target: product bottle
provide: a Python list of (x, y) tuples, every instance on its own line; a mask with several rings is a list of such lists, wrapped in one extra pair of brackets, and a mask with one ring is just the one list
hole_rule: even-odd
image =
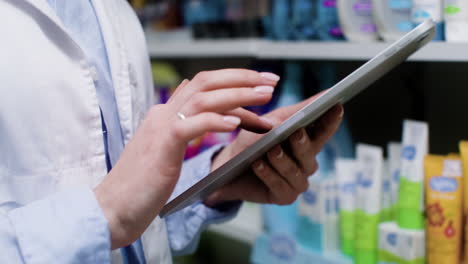
[(436, 35), (434, 39), (436, 41), (440, 41), (444, 40), (445, 33), (444, 32), (445, 26), (444, 28), (443, 11), (443, 0), (413, 0), (412, 17), (412, 23), (416, 26), (428, 19), (434, 20), (436, 24)]
[(376, 23), (379, 35), (386, 41), (390, 42), (395, 41), (414, 28), (413, 22), (411, 20), (411, 15), (413, 3), (413, 0), (372, 0), (373, 8), (373, 12), (375, 23)]
[(334, 40), (343, 40), (343, 34), (339, 24), (337, 6), (336, 0), (317, 0), (317, 31), (319, 39), (327, 41)]
[(378, 40), (377, 29), (373, 19), (372, 12), (372, 4), (371, 0), (337, 0), (339, 19), (341, 28), (347, 40), (354, 42), (372, 42)]
[(468, 42), (468, 0), (445, 0), (445, 20), (446, 18), (445, 26), (446, 40), (449, 42)]

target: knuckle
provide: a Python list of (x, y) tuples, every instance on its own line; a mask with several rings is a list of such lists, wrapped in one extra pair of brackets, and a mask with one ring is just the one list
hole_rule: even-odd
[(200, 110), (204, 109), (206, 104), (204, 99), (202, 95), (198, 93), (194, 95), (193, 95), (191, 99), (191, 104), (193, 108), (197, 111), (202, 111)]
[(195, 75), (194, 80), (195, 81), (200, 84), (202, 85), (208, 83), (208, 82), (210, 78), (210, 72), (208, 71), (202, 71)]
[(213, 113), (205, 113), (204, 116), (203, 120), (202, 120), (204, 127), (213, 129), (214, 128), (218, 126), (219, 122), (217, 122), (217, 115)]
[(149, 115), (152, 116), (158, 115), (163, 109), (164, 107), (165, 106), (161, 104), (157, 104), (157, 105), (152, 106), (148, 112)]
[(171, 128), (171, 133), (173, 137), (177, 140), (183, 140), (184, 138), (184, 133), (183, 129), (181, 125), (179, 125), (179, 122), (176, 122)]

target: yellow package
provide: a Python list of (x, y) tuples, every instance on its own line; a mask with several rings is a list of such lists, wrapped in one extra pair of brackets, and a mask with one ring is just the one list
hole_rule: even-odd
[(462, 222), (463, 182), (462, 164), (460, 159), (452, 156), (448, 157), (444, 156), (428, 155), (425, 159), (424, 167), (425, 171), (426, 209), (427, 221), (426, 225), (427, 243), (427, 259), (429, 264), (456, 264), (460, 263), (461, 244), (463, 236)]
[[(464, 180), (464, 192), (463, 205), (463, 209), (465, 228), (464, 226), (465, 232), (464, 236), (465, 244), (464, 253), (465, 263), (468, 263), (468, 230), (468, 180)], [(463, 171), (466, 178), (468, 174), (468, 141), (461, 141), (459, 145), (461, 156), (462, 157)]]

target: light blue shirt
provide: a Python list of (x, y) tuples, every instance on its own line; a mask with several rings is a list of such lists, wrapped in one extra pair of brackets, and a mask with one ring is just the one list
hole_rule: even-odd
[[(22, 207), (12, 204), (11, 209), (6, 215), (0, 214), (0, 263), (110, 263), (110, 236), (107, 222), (91, 189), (84, 187), (77, 187), (52, 195), (47, 198)], [(123, 140), (105, 45), (97, 18), (90, 0), (48, 0), (69, 33), (81, 47), (96, 70), (96, 90), (105, 126), (108, 131), (105, 137), (106, 154), (113, 165), (123, 148)], [(201, 231), (209, 224), (223, 222), (233, 217), (238, 210), (239, 204), (232, 205), (222, 212), (205, 206), (201, 203), (197, 203), (166, 218), (170, 246), (174, 254), (187, 254), (196, 248)], [(183, 164), (181, 179), (175, 189), (173, 196), (180, 193), (208, 174), (210, 170), (212, 156), (222, 146), (217, 146)], [(126, 263), (145, 263), (141, 244), (138, 240), (130, 249), (136, 254), (136, 259), (124, 254)]]

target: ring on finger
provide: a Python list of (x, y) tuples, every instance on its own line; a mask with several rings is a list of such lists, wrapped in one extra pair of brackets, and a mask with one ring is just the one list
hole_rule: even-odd
[(180, 120), (185, 120), (186, 118), (187, 117), (183, 114), (179, 112), (177, 112), (177, 115)]

